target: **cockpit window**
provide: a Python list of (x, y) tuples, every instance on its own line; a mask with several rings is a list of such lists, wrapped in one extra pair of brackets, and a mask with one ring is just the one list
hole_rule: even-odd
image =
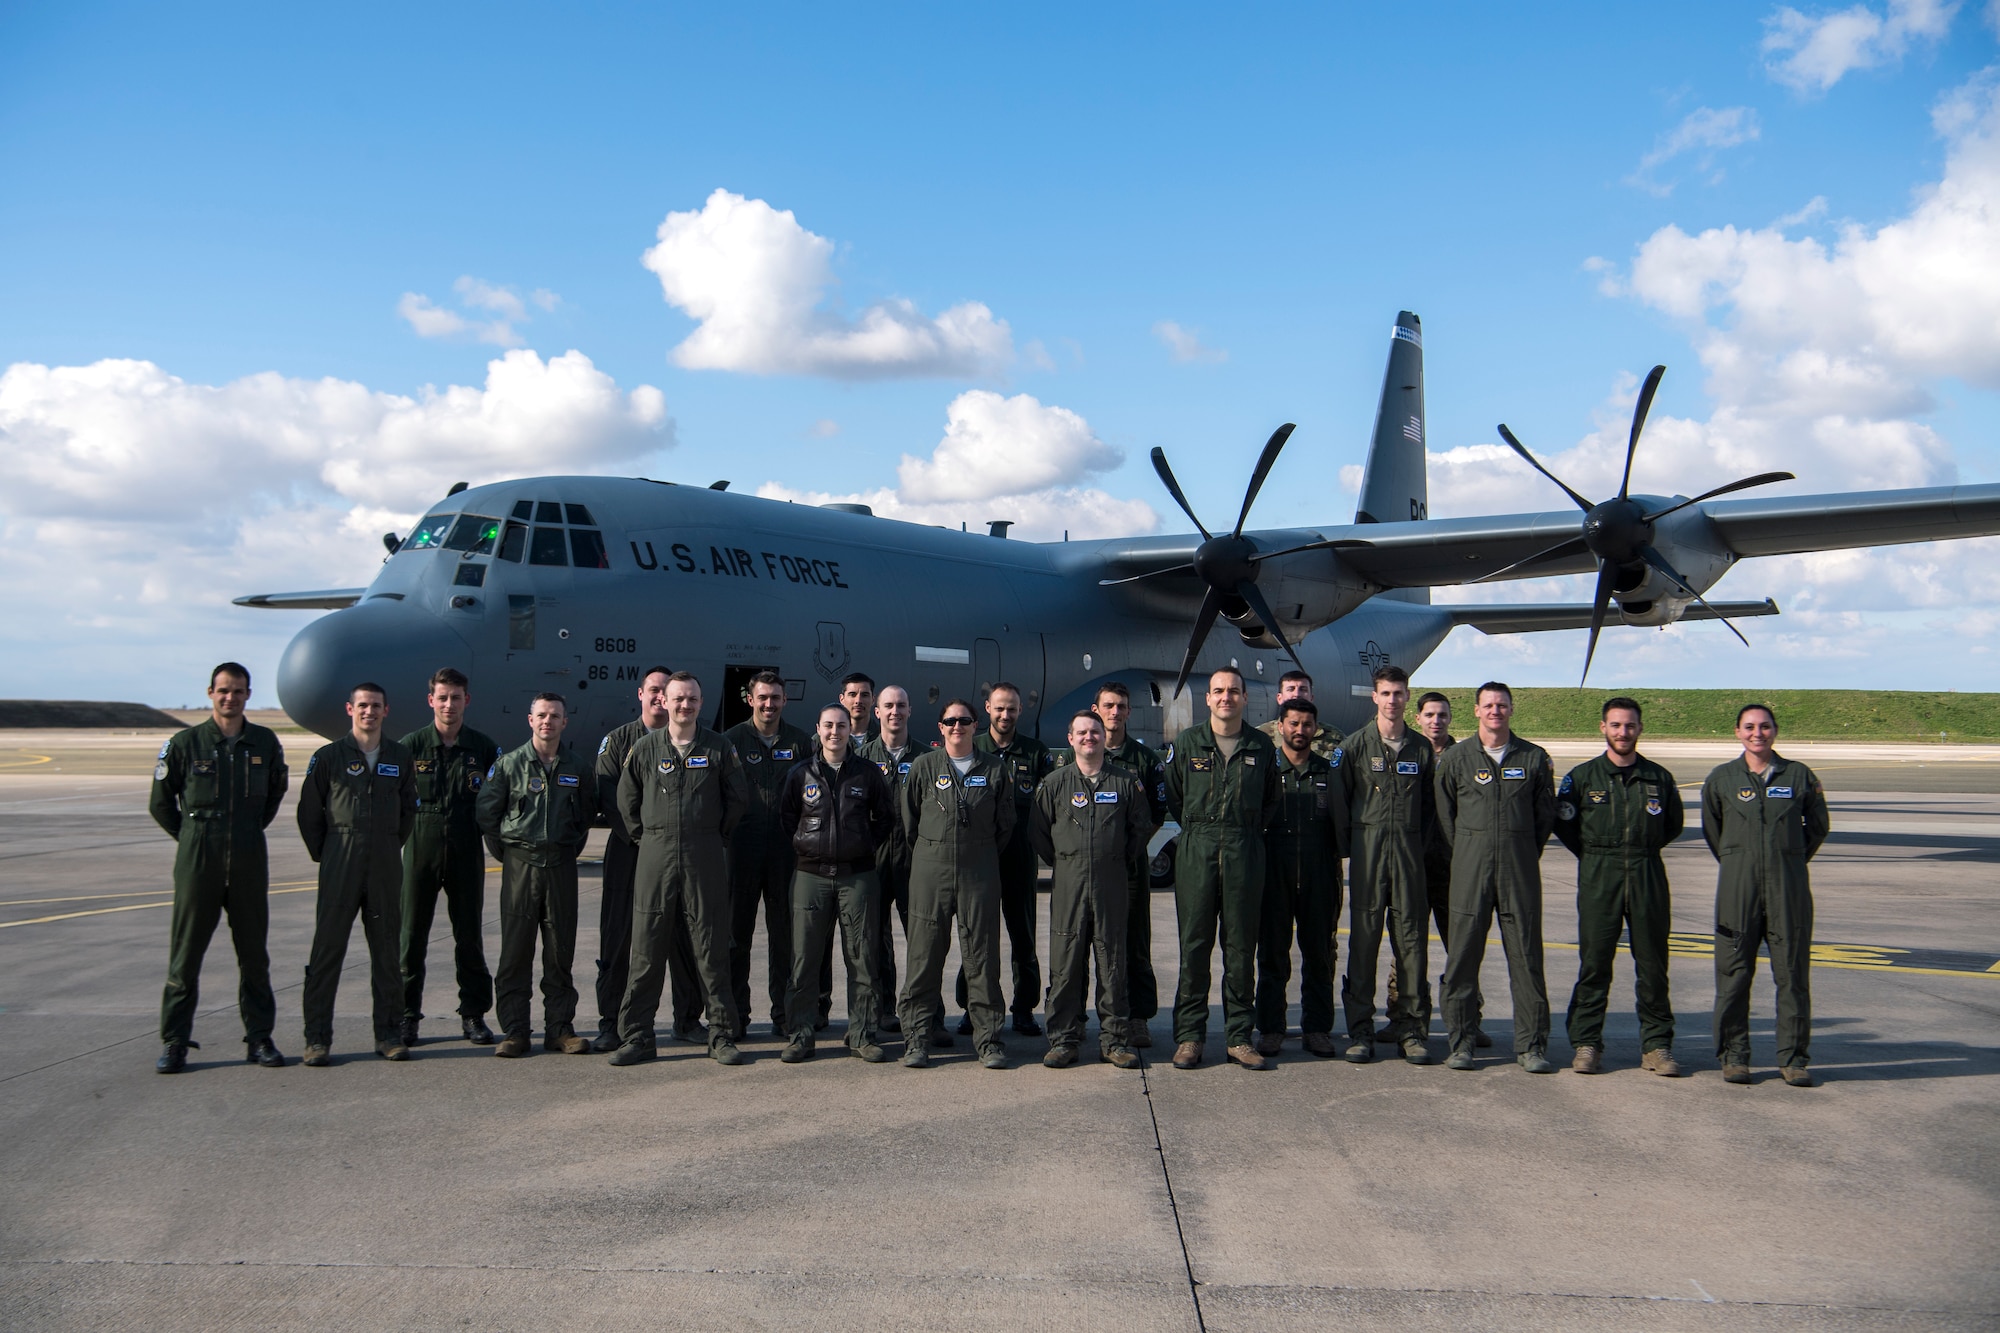
[(525, 521), (532, 518), (534, 502), (530, 500), (520, 500), (514, 506), (511, 513), (512, 518)]
[(456, 516), (452, 513), (425, 517), (398, 549), (403, 550), (417, 550), (434, 549), (441, 545)]
[(467, 514), (460, 516), (444, 543), (445, 549), (478, 554), (490, 554), (499, 535), (500, 525), (499, 520), (489, 517)]
[(566, 503), (565, 507), (569, 524), (588, 527), (595, 527), (596, 523), (586, 506), (572, 503)]
[(578, 568), (595, 569), (608, 569), (609, 565), (601, 533), (595, 529), (573, 528), (569, 532), (574, 565)]
[(500, 559), (518, 563), (523, 555), (529, 529), (521, 523), (509, 521), (497, 554)]
[(562, 508), (557, 502), (541, 501), (537, 503), (536, 522), (559, 524), (563, 522)]
[(529, 561), (531, 565), (561, 566), (568, 564), (564, 531), (560, 528), (536, 527), (532, 533)]

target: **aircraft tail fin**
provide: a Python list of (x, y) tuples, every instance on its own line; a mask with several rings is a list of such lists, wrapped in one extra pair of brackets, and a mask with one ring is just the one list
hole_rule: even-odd
[[(1403, 310), (1394, 325), (1379, 406), (1355, 519), (1356, 523), (1412, 521), (1428, 519), (1428, 505), (1425, 451), (1425, 413), (1421, 321), (1417, 315)], [(1428, 589), (1406, 589), (1395, 592), (1406, 600), (1429, 602)]]

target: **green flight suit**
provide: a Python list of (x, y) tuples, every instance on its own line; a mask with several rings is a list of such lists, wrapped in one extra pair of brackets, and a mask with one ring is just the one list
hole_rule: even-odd
[(410, 733), (400, 741), (412, 753), (418, 800), (417, 821), (403, 851), (401, 966), (404, 990), (404, 1021), (421, 1021), (428, 946), (439, 892), (444, 894), (453, 939), (459, 1015), (464, 1018), (482, 1017), (493, 1005), (493, 979), (482, 952), (485, 855), (475, 808), (484, 776), (501, 754), (497, 742), (472, 728), (461, 728), (455, 743), (447, 748), (433, 723)]
[[(1159, 1012), (1158, 986), (1151, 945), (1152, 887), (1150, 857), (1142, 858), (1132, 869), (1128, 878), (1127, 941), (1127, 982), (1131, 1021), (1143, 1025)], [(1120, 745), (1107, 751), (1107, 762), (1126, 769), (1138, 781), (1147, 800), (1150, 820), (1155, 831), (1167, 821), (1166, 780), (1163, 761), (1155, 751), (1129, 734)]]
[(1303, 767), (1295, 767), (1281, 746), (1277, 755), (1281, 799), (1277, 816), (1266, 831), (1267, 867), (1257, 958), (1256, 1029), (1280, 1037), (1288, 1030), (1287, 998), (1295, 924), (1300, 955), (1301, 1027), (1304, 1034), (1332, 1034), (1335, 1018), (1333, 971), (1337, 925), (1341, 902), (1341, 862), (1347, 837), (1348, 812), (1345, 789), (1335, 768), (1345, 756), (1336, 746), (1332, 760), (1308, 751)]
[[(649, 733), (641, 720), (634, 720), (607, 733), (598, 749), (594, 772), (600, 808), (599, 821), (609, 827), (601, 873), (600, 924), (596, 987), (600, 1039), (619, 1033), (619, 1014), (629, 979), (638, 830), (627, 825), (617, 801), (624, 764), (637, 741)], [(665, 950), (674, 1029), (690, 1030), (699, 1022), (706, 1001), (685, 912), (670, 919)]]
[[(1450, 847), (1433, 821), (1424, 850), (1424, 871), (1429, 920), (1441, 944), (1449, 938), (1449, 891), (1451, 856)], [(1400, 995), (1400, 969), (1392, 952), (1387, 992), (1389, 1006), (1393, 1010)], [(1443, 746), (1432, 743), (1438, 757), (1458, 742), (1447, 733)], [(1424, 1007), (1427, 1013), (1432, 1011), (1429, 995), (1429, 981), (1426, 977)], [(1392, 919), (1390, 930), (1395, 930)]]
[(160, 827), (177, 841), (168, 974), (162, 1000), (160, 1033), (163, 1043), (188, 1043), (198, 1002), (200, 966), (219, 919), (226, 912), (239, 972), (239, 1009), (247, 1045), (270, 1038), (276, 1018), (268, 955), (268, 857), (264, 831), (280, 809), (289, 781), (282, 748), (273, 731), (247, 722), (231, 742), (211, 718), (175, 734), (160, 747), (148, 807)]
[[(875, 969), (878, 1003), (892, 1007), (896, 1003), (898, 974), (891, 906), (903, 924), (906, 940), (909, 928), (909, 885), (911, 844), (901, 825), (900, 813), (896, 824), (877, 850), (876, 866), (881, 896)], [(899, 813), (910, 768), (917, 757), (937, 744), (922, 746), (909, 736), (900, 754), (892, 754), (879, 733), (855, 749), (857, 754), (873, 763), (889, 782)], [(942, 1007), (935, 1018), (938, 1025), (943, 1023)]]
[(1435, 824), (1434, 783), (1436, 756), (1428, 738), (1407, 728), (1400, 748), (1392, 748), (1382, 737), (1378, 723), (1372, 719), (1343, 740), (1338, 774), (1348, 806), (1350, 945), (1341, 994), (1350, 1043), (1372, 1043), (1376, 980), (1384, 931), (1388, 932), (1398, 983), (1397, 992), (1388, 1002), (1388, 1021), (1402, 1039), (1427, 1039), (1431, 1020), (1425, 855)]
[(1175, 1041), (1206, 1041), (1212, 964), (1219, 924), (1223, 961), (1222, 996), (1227, 1046), (1250, 1045), (1254, 1023), (1254, 960), (1261, 927), (1261, 905), (1268, 870), (1264, 830), (1277, 815), (1280, 793), (1276, 746), (1261, 732), (1249, 727), (1239, 732), (1235, 754), (1226, 757), (1217, 746), (1210, 723), (1184, 729), (1171, 747), (1166, 764), (1167, 805), (1181, 828), (1176, 857), (1176, 910), (1180, 942), (1180, 965), (1174, 1013)]
[(738, 1026), (730, 984), (728, 840), (749, 805), (748, 781), (736, 750), (720, 734), (701, 726), (685, 751), (674, 746), (666, 729), (643, 736), (631, 749), (620, 780), (619, 805), (626, 824), (641, 831), (634, 885), (634, 919), (627, 990), (621, 1007), (620, 1034), (626, 1045), (650, 1046), (655, 1042), (654, 1023), (664, 982), (669, 926), (685, 917), (707, 1001), (710, 1047), (731, 1039)]
[(1571, 1047), (1603, 1047), (1603, 1029), (1618, 942), (1628, 923), (1642, 1052), (1671, 1048), (1675, 1033), (1669, 991), (1670, 889), (1661, 853), (1684, 830), (1684, 808), (1672, 773), (1640, 754), (1631, 766), (1621, 767), (1602, 754), (1573, 768), (1562, 780), (1557, 796), (1555, 836), (1579, 858), (1578, 899), (1579, 970), (1565, 1021)]
[[(749, 798), (746, 812), (730, 838), (730, 980), (739, 1021), (747, 1023), (751, 1009), (749, 980), (754, 932), (760, 906), (764, 914), (768, 951), (767, 996), (774, 1035), (792, 1031), (785, 1009), (792, 972), (791, 882), (796, 859), (778, 820), (778, 798), (786, 776), (796, 764), (810, 758), (816, 746), (809, 734), (781, 720), (774, 743), (767, 745), (748, 720), (723, 733), (744, 762)], [(832, 978), (830, 940), (819, 997), (819, 1017), (830, 1012)]]
[(1040, 782), (1030, 811), (1029, 834), (1036, 854), (1053, 866), (1050, 908), (1050, 983), (1046, 1028), (1051, 1049), (1080, 1046), (1084, 1037), (1092, 955), (1097, 968), (1096, 1002), (1102, 1052), (1129, 1047), (1129, 1004), (1126, 987), (1126, 933), (1131, 865), (1146, 860), (1146, 846), (1152, 830), (1147, 798), (1130, 771), (1106, 763), (1093, 778), (1070, 761)]
[(331, 1046), (336, 992), (355, 917), (360, 915), (370, 958), (375, 1043), (398, 1039), (404, 1003), (400, 957), (402, 880), (401, 849), (414, 827), (418, 802), (412, 754), (402, 743), (383, 737), (373, 768), (351, 733), (321, 748), (310, 759), (297, 808), (298, 826), (310, 857), (318, 864), (315, 929), (306, 970), (302, 1002), (306, 1044)]
[(990, 755), (973, 750), (970, 770), (961, 776), (944, 749), (926, 751), (913, 762), (901, 795), (901, 820), (911, 849), (906, 977), (899, 1007), (906, 1045), (916, 1051), (926, 1047), (934, 1017), (942, 1011), (942, 974), (956, 920), (968, 994), (966, 1010), (973, 1024), (975, 1049), (982, 1055), (1000, 1050), (1003, 1001), (999, 978), (1001, 885), (1000, 850), (1013, 834), (1017, 816), (1007, 769)]
[(573, 971), (578, 915), (577, 863), (598, 807), (593, 769), (567, 745), (560, 745), (553, 765), (544, 764), (530, 742), (500, 757), (491, 769), (477, 802), (478, 825), (484, 835), (497, 841), (503, 855), (500, 906), (501, 941), (496, 976), (497, 1016), (504, 1036), (527, 1040), (530, 1033), (533, 968), (538, 935), (542, 946), (544, 1034), (548, 1042), (573, 1035), (578, 996)]
[(1808, 864), (1827, 838), (1831, 822), (1821, 782), (1807, 766), (1774, 754), (1764, 775), (1753, 774), (1742, 756), (1715, 768), (1705, 781), (1702, 794), (1703, 835), (1719, 865), (1715, 920), (1716, 1007), (1714, 1020), (1717, 1057), (1725, 1064), (1749, 1064), (1751, 1052), (1749, 1029), (1750, 994), (1760, 945), (1768, 945), (1776, 997), (1777, 1064), (1780, 1068), (1808, 1066), (1811, 1016), (1809, 982), (1813, 913)]
[(1490, 927), (1497, 914), (1508, 964), (1515, 1023), (1514, 1054), (1544, 1053), (1551, 1023), (1543, 967), (1541, 853), (1556, 823), (1553, 764), (1545, 749), (1512, 735), (1496, 764), (1474, 736), (1453, 747), (1438, 764), (1435, 782), (1439, 826), (1452, 845), (1451, 924), (1441, 991), (1451, 1050), (1471, 1052), (1481, 1020), (1479, 974)]
[[(1043, 989), (1037, 937), (1039, 865), (1028, 831), (1037, 785), (1054, 769), (1050, 749), (1040, 741), (1017, 732), (1004, 750), (993, 741), (990, 730), (981, 730), (974, 742), (975, 749), (994, 758), (1005, 770), (1017, 813), (1013, 833), (1000, 849), (1001, 898), (1000, 907), (1011, 956), (1012, 1014), (1017, 1019), (1031, 1019), (1042, 999)], [(967, 980), (962, 966), (956, 982), (957, 1001), (962, 1009), (967, 1005)]]

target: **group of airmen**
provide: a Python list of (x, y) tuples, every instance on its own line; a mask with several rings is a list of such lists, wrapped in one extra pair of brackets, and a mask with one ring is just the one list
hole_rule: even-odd
[[(1411, 727), (1408, 674), (1390, 665), (1373, 673), (1374, 718), (1344, 738), (1322, 730), (1306, 672), (1283, 675), (1274, 722), (1246, 728), (1244, 676), (1226, 667), (1207, 679), (1207, 717), (1157, 753), (1129, 733), (1129, 691), (1112, 681), (1068, 721), (1060, 751), (1020, 732), (1022, 692), (1007, 682), (939, 708), (936, 741), (916, 737), (909, 691), (851, 674), (806, 731), (785, 721), (786, 681), (762, 671), (746, 687), (750, 718), (722, 733), (704, 725), (701, 682), (664, 666), (642, 674), (638, 718), (606, 735), (592, 760), (565, 744), (566, 701), (548, 692), (530, 703), (527, 742), (509, 750), (464, 723), (470, 682), (449, 666), (429, 681), (430, 723), (397, 740), (386, 736), (387, 693), (371, 682), (350, 691), (350, 731), (311, 756), (296, 809), (299, 831), (319, 871), (315, 923), (303, 990), (305, 1066), (330, 1065), (335, 992), (357, 915), (369, 950), (376, 1053), (399, 1062), (417, 1045), (436, 902), (446, 901), (463, 1037), (512, 1059), (532, 1052), (534, 963), (541, 946), (542, 1049), (634, 1065), (656, 1058), (663, 995), (675, 1039), (703, 1042), (719, 1064), (741, 1064), (758, 918), (766, 934), (769, 1019), (786, 1064), (810, 1060), (830, 1018), (836, 934), (846, 970), (846, 1050), (875, 1064), (900, 1034), (903, 1065), (920, 1068), (963, 1035), (985, 1068), (1009, 1067), (1002, 1029), (1047, 1038), (1046, 1067), (1076, 1065), (1094, 1002), (1101, 1060), (1136, 1069), (1160, 1004), (1151, 946), (1151, 835), (1172, 819), (1179, 969), (1171, 1014), (1175, 1069), (1203, 1063), (1217, 941), (1227, 1060), (1266, 1070), (1287, 1039), (1294, 947), (1299, 957), (1301, 1044), (1311, 1055), (1367, 1064), (1385, 1044), (1414, 1064), (1431, 1063), (1430, 928), (1446, 943), (1438, 992), (1452, 1069), (1471, 1070), (1485, 1035), (1479, 969), (1497, 917), (1512, 991), (1515, 1060), (1530, 1073), (1550, 1073), (1540, 859), (1552, 834), (1578, 858), (1579, 970), (1566, 1018), (1574, 1072), (1600, 1073), (1614, 955), (1629, 931), (1643, 1069), (1678, 1076), (1668, 984), (1670, 893), (1661, 851), (1684, 830), (1675, 776), (1638, 752), (1642, 707), (1624, 696), (1602, 704), (1603, 751), (1557, 780), (1548, 752), (1511, 732), (1512, 691), (1495, 681), (1476, 691), (1476, 734), (1457, 741), (1446, 696), (1422, 695)], [(281, 1068), (268, 956), (266, 832), (289, 787), (279, 738), (245, 718), (250, 672), (226, 662), (210, 675), (211, 717), (167, 740), (154, 767), (151, 813), (178, 845), (159, 1073), (187, 1067), (203, 953), (225, 914), (237, 957), (247, 1060)], [(1748, 703), (1734, 727), (1744, 752), (1711, 772), (1701, 790), (1701, 831), (1720, 868), (1715, 907), (1715, 1051), (1727, 1082), (1750, 1083), (1749, 993), (1760, 949), (1768, 947), (1776, 993), (1777, 1065), (1786, 1084), (1809, 1086), (1810, 860), (1829, 832), (1825, 794), (1811, 770), (1776, 753), (1773, 710)], [(594, 826), (606, 826), (593, 1038), (577, 1033), (578, 856)], [(487, 856), (500, 864), (498, 967), (486, 968), (483, 924)], [(1041, 866), (1050, 866), (1047, 990), (1037, 949)], [(960, 953), (955, 1030), (948, 1022), (942, 977), (955, 931)], [(1336, 1006), (1337, 936), (1344, 889), (1350, 942)], [(1385, 933), (1392, 961), (1379, 1030), (1376, 973)], [(905, 935), (900, 989), (891, 908)]]

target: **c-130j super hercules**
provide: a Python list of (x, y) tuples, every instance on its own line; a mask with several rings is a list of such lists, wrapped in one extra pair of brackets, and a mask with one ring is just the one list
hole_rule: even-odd
[[(456, 665), (474, 679), (469, 723), (498, 736), (518, 735), (533, 694), (555, 689), (571, 701), (570, 738), (581, 747), (635, 716), (638, 673), (657, 661), (697, 673), (719, 726), (747, 717), (741, 687), (759, 669), (779, 671), (795, 699), (831, 697), (833, 683), (854, 669), (909, 688), (917, 710), (1005, 678), (1023, 690), (1023, 728), (1061, 727), (1109, 679), (1131, 688), (1135, 734), (1169, 738), (1201, 717), (1200, 691), (1180, 689), (1186, 679), (1236, 662), (1248, 680), (1250, 721), (1268, 717), (1287, 654), (1314, 676), (1326, 726), (1354, 727), (1367, 715), (1371, 670), (1389, 662), (1413, 671), (1457, 624), (1500, 634), (1589, 627), (1591, 651), (1607, 618), (1637, 627), (1778, 613), (1772, 601), (1710, 604), (1703, 596), (1740, 558), (2000, 534), (2000, 484), (1727, 500), (1714, 497), (1793, 476), (1767, 473), (1692, 498), (1626, 494), (1632, 456), (1662, 370), (1649, 376), (1638, 399), (1620, 495), (1595, 504), (1558, 481), (1501, 426), (1502, 437), (1573, 500), (1577, 511), (1434, 520), (1427, 516), (1421, 324), (1406, 311), (1396, 321), (1355, 523), (1318, 529), (1244, 530), (1251, 506), (1293, 427), (1281, 426), (1259, 456), (1233, 529), (1212, 535), (1196, 517), (1159, 449), (1151, 455), (1160, 477), (1201, 535), (1036, 543), (931, 527), (873, 516), (861, 505), (806, 506), (647, 479), (555, 475), (455, 489), (400, 540), (368, 588), (241, 597), (241, 606), (339, 609), (302, 629), (279, 665), (279, 698), (292, 719), (329, 738), (348, 730), (342, 706), (354, 682), (380, 681), (408, 715), (439, 665)], [(1432, 586), (1596, 571), (1591, 605), (1432, 605)], [(1219, 615), (1234, 633), (1209, 634)]]

